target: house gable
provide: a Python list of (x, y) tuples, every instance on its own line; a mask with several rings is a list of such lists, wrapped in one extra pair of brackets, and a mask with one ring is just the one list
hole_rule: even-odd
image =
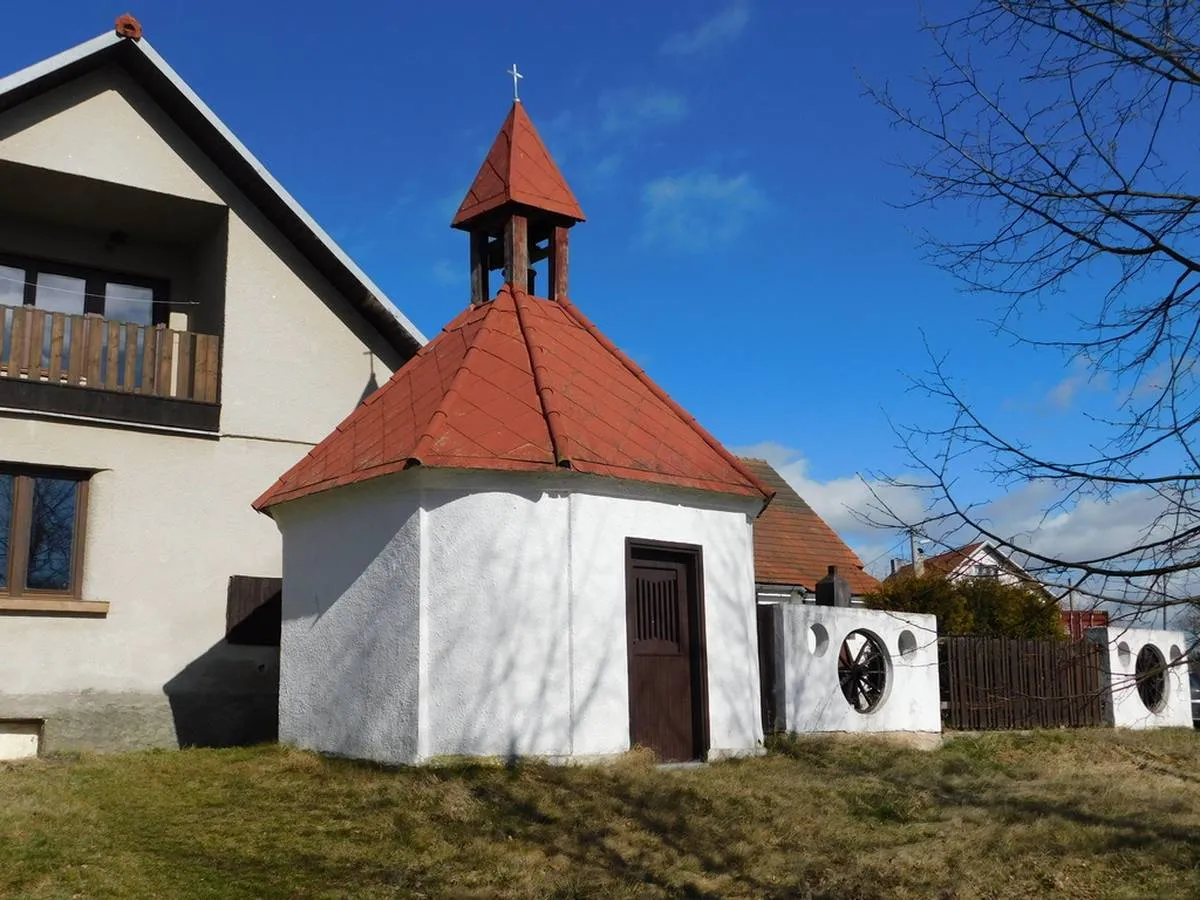
[(210, 203), (225, 203), (211, 184), (214, 172), (202, 176), (180, 151), (180, 141), (171, 142), (164, 135), (179, 130), (123, 69), (111, 64), (91, 74), (68, 82), (28, 101), (0, 116), (0, 159)]

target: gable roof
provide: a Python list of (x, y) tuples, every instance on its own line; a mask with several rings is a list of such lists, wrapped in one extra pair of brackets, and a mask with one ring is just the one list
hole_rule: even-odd
[(640, 482), (676, 486), (769, 500), (773, 491), (704, 429), (613, 344), (568, 299), (546, 300), (505, 284), (493, 301), (469, 307), (252, 505), (262, 512), (277, 504), (417, 466), (534, 472), (567, 470)]
[[(926, 572), (936, 573), (951, 577), (981, 549), (987, 550), (999, 564), (1005, 566), (1014, 574), (1026, 579), (1030, 577), (1026, 571), (986, 541), (979, 541), (955, 548), (925, 559), (924, 566)], [(911, 563), (899, 567), (884, 580), (888, 580), (910, 574), (913, 568)]]
[(578, 222), (585, 220), (583, 212), (537, 132), (520, 101), (514, 103), (479, 171), (452, 221), (452, 227), (462, 227), (477, 218), (510, 203), (515, 203), (553, 213)]
[(106, 66), (115, 65), (127, 70), (181, 129), (268, 218), (387, 341), (407, 357), (425, 344), (425, 336), (387, 299), (385, 295), (272, 176), (145, 39), (125, 38), (112, 31), (0, 79), (0, 114), (39, 95)]
[(754, 523), (755, 579), (760, 584), (798, 586), (814, 591), (817, 581), (826, 576), (829, 565), (836, 565), (840, 574), (849, 582), (853, 594), (862, 595), (879, 587), (879, 581), (865, 571), (863, 563), (827, 523), (813, 510), (769, 463), (761, 459), (743, 458), (742, 463), (763, 482), (776, 491), (774, 499)]

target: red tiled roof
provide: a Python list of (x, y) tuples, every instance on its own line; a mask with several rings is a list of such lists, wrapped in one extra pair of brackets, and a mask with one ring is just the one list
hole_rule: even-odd
[[(961, 564), (967, 560), (978, 550), (983, 547), (985, 542), (977, 542), (952, 549), (924, 560), (924, 567), (926, 572), (937, 573), (949, 575)], [(889, 575), (887, 580), (910, 573), (913, 566), (909, 563), (896, 569), (897, 570)]]
[(521, 204), (554, 213), (576, 221), (584, 221), (584, 214), (520, 102), (515, 102), (452, 222), (452, 227), (461, 227), (470, 221), (509, 202)]
[(776, 491), (774, 499), (754, 523), (755, 579), (761, 584), (801, 586), (813, 591), (817, 582), (827, 574), (829, 565), (837, 565), (839, 573), (849, 582), (853, 594), (860, 595), (875, 590), (879, 585), (879, 581), (866, 572), (860, 559), (769, 463), (758, 459), (742, 459), (743, 464), (763, 482)]
[(464, 469), (547, 471), (566, 469), (623, 479), (769, 499), (773, 492), (658, 387), (564, 297), (560, 302), (536, 298), (506, 283), (493, 301), (468, 308), (253, 504), (260, 512), (283, 502), (420, 465)]

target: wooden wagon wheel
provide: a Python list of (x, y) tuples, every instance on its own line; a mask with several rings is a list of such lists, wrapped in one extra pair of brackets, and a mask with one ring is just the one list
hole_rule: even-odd
[(1166, 693), (1166, 662), (1161, 653), (1153, 644), (1146, 644), (1139, 653), (1135, 665), (1136, 690), (1145, 707), (1152, 712), (1160, 712), (1165, 705)]
[(887, 684), (887, 652), (877, 638), (866, 632), (857, 630), (850, 633), (843, 642), (838, 655), (838, 670), (840, 687), (846, 699), (857, 712), (864, 713), (871, 712), (882, 702)]

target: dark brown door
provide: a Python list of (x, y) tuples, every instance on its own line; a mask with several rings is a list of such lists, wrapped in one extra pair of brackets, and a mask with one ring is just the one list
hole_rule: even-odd
[(627, 595), (627, 631), (629, 644), (630, 726), (632, 744), (652, 748), (662, 761), (684, 761), (698, 758), (702, 752), (698, 738), (698, 669), (697, 586), (687, 555), (652, 551), (639, 553), (637, 548), (631, 553)]

